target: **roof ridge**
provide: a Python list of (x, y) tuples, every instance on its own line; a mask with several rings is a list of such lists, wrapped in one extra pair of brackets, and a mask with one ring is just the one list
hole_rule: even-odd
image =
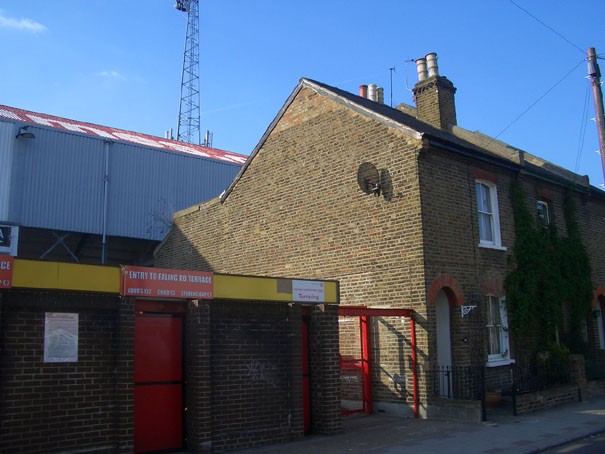
[(140, 145), (172, 151), (241, 165), (247, 160), (247, 156), (241, 154), (215, 148), (181, 142), (148, 134), (81, 121), (4, 105), (0, 105), (0, 120), (9, 120), (18, 121), (70, 132), (84, 134), (90, 136), (133, 143)]

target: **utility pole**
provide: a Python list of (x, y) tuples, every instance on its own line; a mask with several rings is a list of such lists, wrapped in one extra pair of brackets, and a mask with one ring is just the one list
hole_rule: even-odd
[(599, 145), (603, 171), (604, 182), (605, 184), (605, 120), (603, 98), (600, 79), (601, 75), (596, 53), (595, 48), (589, 48), (587, 52), (588, 54), (588, 74), (590, 78), (593, 91), (593, 96), (594, 100), (597, 126), (598, 131)]

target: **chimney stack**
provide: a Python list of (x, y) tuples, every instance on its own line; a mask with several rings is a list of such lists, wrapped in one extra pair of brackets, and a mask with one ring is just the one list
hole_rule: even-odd
[(450, 81), (446, 77), (438, 75), (439, 73), (436, 53), (429, 53), (423, 58), (416, 59), (417, 70), (419, 80), (413, 90), (414, 97), (417, 109), (417, 116), (420, 120), (430, 124), (440, 129), (447, 130), (449, 126), (457, 124), (454, 94), (455, 96), (456, 89)]

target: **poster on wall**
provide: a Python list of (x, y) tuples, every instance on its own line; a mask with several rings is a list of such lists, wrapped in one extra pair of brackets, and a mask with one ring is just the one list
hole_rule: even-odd
[(67, 362), (78, 362), (78, 313), (62, 313), (46, 312), (45, 317), (44, 358), (44, 363)]
[(316, 281), (296, 280), (292, 280), (292, 295), (293, 301), (300, 302), (314, 302), (321, 303), (325, 302), (325, 297), (324, 282)]

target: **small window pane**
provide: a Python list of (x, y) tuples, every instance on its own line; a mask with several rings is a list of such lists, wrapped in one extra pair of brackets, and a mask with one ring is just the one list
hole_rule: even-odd
[(490, 189), (485, 185), (481, 183), (476, 183), (477, 207), (479, 212), (492, 213), (490, 193)]
[(494, 297), (489, 297), (489, 307), (490, 325), (501, 325), (500, 311), (500, 307), (498, 298)]
[(537, 213), (537, 217), (539, 225), (549, 225), (550, 221), (549, 216), (549, 207), (547, 202), (543, 201), (538, 201), (537, 204), (536, 209)]
[(501, 340), (500, 331), (500, 327), (488, 327), (489, 337), (488, 354), (490, 355), (501, 354), (501, 347), (500, 338)]
[(479, 232), (481, 241), (492, 242), (494, 241), (493, 235), (492, 220), (492, 216), (488, 214), (483, 213), (479, 213)]

